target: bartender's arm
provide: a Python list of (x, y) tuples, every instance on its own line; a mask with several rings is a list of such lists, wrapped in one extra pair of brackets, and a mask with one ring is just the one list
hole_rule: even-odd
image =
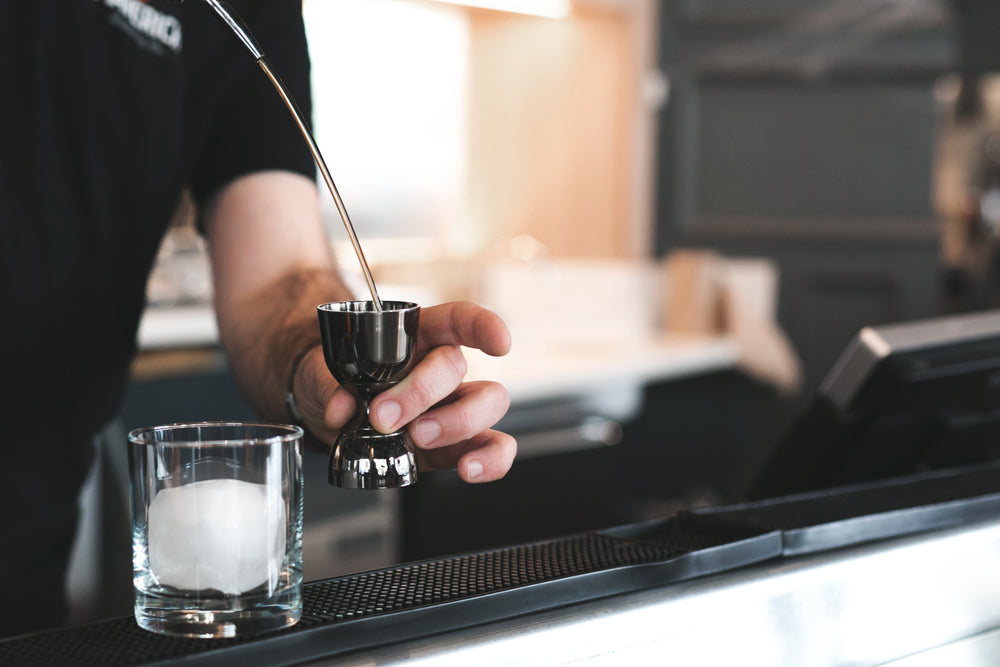
[[(336, 384), (325, 365), (320, 347), (316, 309), (317, 304), (353, 298), (338, 275), (321, 220), (317, 189), (310, 179), (288, 172), (270, 171), (246, 175), (225, 186), (205, 210), (215, 289), (215, 306), (222, 340), (234, 372), (249, 401), (266, 419), (289, 421), (284, 400), (290, 384), (309, 431), (329, 444), (354, 411), (354, 399)], [(404, 381), (377, 396), (371, 407), (373, 425), (386, 433), (406, 423), (424, 469), (456, 468), (463, 481), (484, 483), (504, 476), (513, 462), (517, 446), (512, 436), (490, 429), (509, 408), (509, 395), (502, 385), (492, 382), (461, 382), (467, 368), (459, 346), (473, 347), (495, 356), (506, 354), (511, 344), (508, 330), (498, 315), (470, 303), (454, 303), (422, 309), (418, 334), (417, 363)]]

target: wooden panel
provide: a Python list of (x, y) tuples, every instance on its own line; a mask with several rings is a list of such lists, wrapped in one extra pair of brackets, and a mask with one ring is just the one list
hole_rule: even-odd
[(631, 27), (627, 13), (579, 7), (568, 20), (546, 20), (495, 12), (472, 12), (468, 186), (468, 223), (490, 237), (529, 233), (544, 243), (553, 254), (561, 256), (619, 257), (628, 256), (632, 157), (630, 150), (637, 93)]

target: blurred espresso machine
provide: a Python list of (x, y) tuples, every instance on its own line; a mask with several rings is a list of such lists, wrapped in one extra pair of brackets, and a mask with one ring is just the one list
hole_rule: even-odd
[(946, 306), (951, 313), (1000, 307), (1000, 153), (1000, 4), (994, 0), (950, 0), (956, 48), (956, 71), (942, 80), (937, 90), (940, 124), (934, 180), (934, 204), (941, 226), (941, 240)]

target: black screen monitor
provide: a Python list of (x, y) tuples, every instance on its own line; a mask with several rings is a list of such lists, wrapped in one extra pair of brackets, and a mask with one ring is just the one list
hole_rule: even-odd
[(897, 476), (1000, 458), (1000, 310), (864, 328), (853, 337), (817, 389), (806, 410), (798, 417), (762, 469), (750, 494), (753, 498), (771, 497)]

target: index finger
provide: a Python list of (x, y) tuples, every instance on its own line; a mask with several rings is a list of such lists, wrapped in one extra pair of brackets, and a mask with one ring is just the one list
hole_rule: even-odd
[(453, 302), (421, 309), (418, 340), (417, 344), (419, 349), (424, 350), (443, 345), (459, 345), (478, 349), (491, 356), (502, 356), (510, 350), (511, 340), (509, 330), (501, 317), (492, 311), (469, 302)]

